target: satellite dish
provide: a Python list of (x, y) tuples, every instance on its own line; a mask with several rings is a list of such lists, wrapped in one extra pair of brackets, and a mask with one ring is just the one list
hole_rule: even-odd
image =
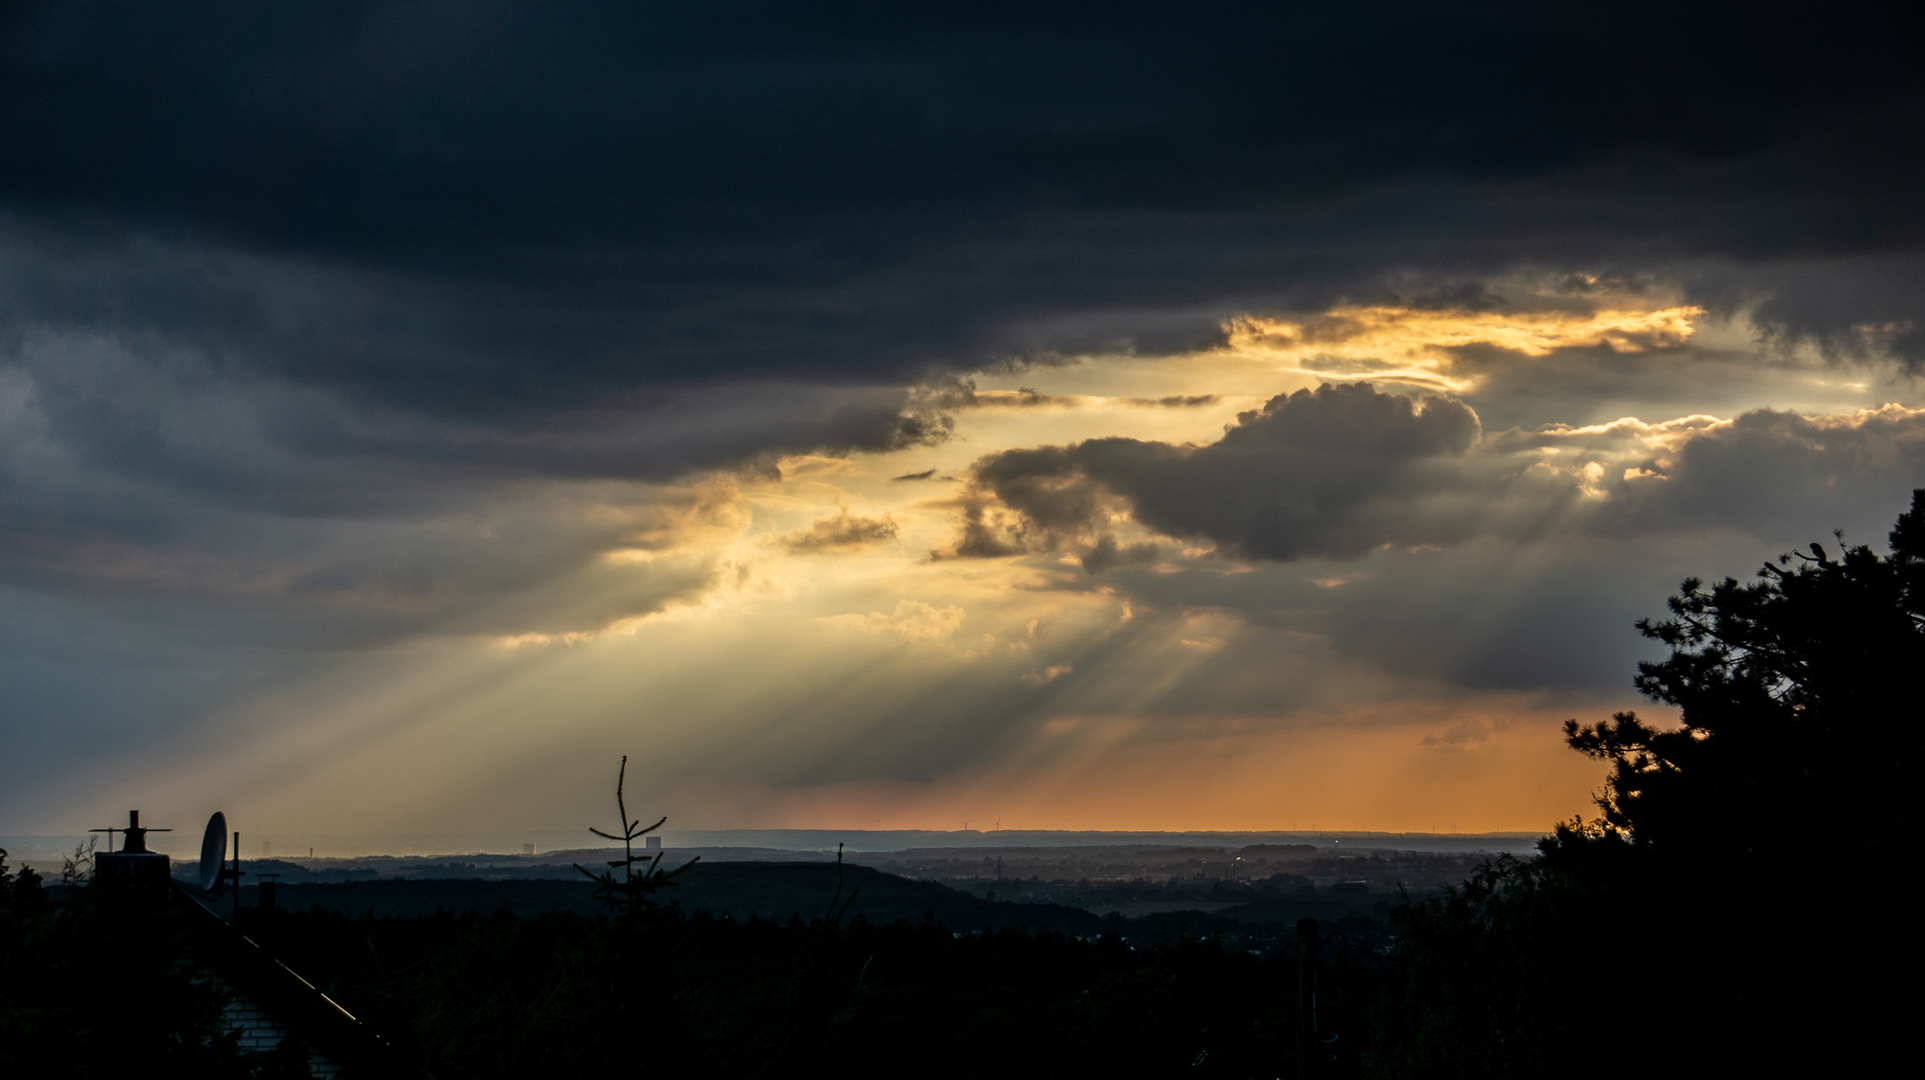
[(227, 840), (227, 825), (223, 812), (215, 812), (209, 820), (204, 836), (199, 867), (199, 880), (201, 889), (218, 897), (227, 877), (223, 872), (225, 868)]

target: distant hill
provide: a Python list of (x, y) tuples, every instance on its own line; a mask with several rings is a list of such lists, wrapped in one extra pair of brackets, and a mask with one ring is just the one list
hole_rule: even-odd
[[(491, 912), (504, 906), (523, 916), (553, 911), (592, 914), (601, 911), (586, 880), (386, 879), (327, 883), (284, 882), (278, 886), (279, 907), (300, 910), (316, 906), (353, 914), (411, 917), (442, 910)], [(1060, 905), (990, 901), (933, 883), (912, 880), (851, 864), (843, 868), (843, 898), (856, 894), (845, 918), (863, 916), (873, 922), (918, 921), (930, 916), (956, 932), (971, 932), (1009, 928), (1077, 935), (1101, 934), (1105, 921), (1090, 912)], [(660, 894), (664, 902), (678, 904), (685, 912), (702, 910), (739, 917), (821, 919), (836, 889), (835, 865), (817, 862), (697, 864)], [(249, 888), (244, 903), (252, 904), (257, 890)]]

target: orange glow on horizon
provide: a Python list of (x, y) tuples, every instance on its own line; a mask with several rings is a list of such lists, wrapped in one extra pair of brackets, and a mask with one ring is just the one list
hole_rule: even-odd
[(1311, 729), (1233, 730), (1214, 735), (1193, 731), (1159, 737), (1138, 717), (1059, 718), (1041, 726), (1024, 764), (942, 774), (926, 782), (866, 781), (785, 789), (740, 787), (683, 794), (677, 801), (695, 810), (685, 827), (731, 827), (955, 830), (964, 819), (1023, 830), (1200, 831), (1548, 832), (1555, 823), (1592, 812), (1591, 794), (1603, 781), (1603, 769), (1564, 746), (1560, 726), (1572, 711), (1545, 708), (1496, 714), (1483, 706), (1410, 710), (1430, 715), (1397, 724), (1358, 710), (1338, 722)]

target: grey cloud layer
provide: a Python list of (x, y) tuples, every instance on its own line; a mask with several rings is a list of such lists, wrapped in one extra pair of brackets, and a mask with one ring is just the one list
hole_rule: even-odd
[[(954, 554), (1011, 555), (1056, 547), (1079, 553), (1086, 574), (1039, 565), (1065, 589), (1109, 588), (1152, 611), (1224, 611), (1244, 622), (1328, 642), (1336, 656), (1399, 678), (1434, 679), (1448, 687), (1624, 695), (1636, 660), (1652, 658), (1631, 624), (1661, 612), (1664, 599), (1684, 576), (1749, 576), (1768, 558), (1844, 529), (1847, 541), (1881, 546), (1890, 521), (1925, 482), (1925, 411), (1891, 407), (1838, 417), (1755, 409), (1724, 423), (1703, 418), (1652, 425), (1629, 421), (1589, 428), (1556, 425), (1491, 433), (1468, 447), (1441, 422), (1426, 440), (1417, 401), (1352, 385), (1280, 397), (1211, 447), (1139, 443), (1041, 448), (993, 456), (980, 462)], [(1156, 540), (1125, 542), (1124, 516), (1248, 561), (1184, 558)], [(1214, 446), (1237, 443), (1261, 462), (1214, 456)], [(1306, 520), (1270, 507), (1317, 505), (1322, 516)], [(1333, 435), (1327, 422), (1341, 415), (1354, 425)], [(1263, 427), (1303, 419), (1288, 435)]]
[(1614, 486), (1625, 504), (1620, 517), (1606, 519), (1608, 526), (1629, 531), (1728, 526), (1762, 537), (1784, 537), (1787, 545), (1815, 538), (1797, 534), (1844, 527), (1852, 542), (1882, 544), (1890, 522), (1905, 506), (1910, 489), (1925, 486), (1925, 412), (1889, 407), (1851, 417), (1810, 417), (1770, 409), (1739, 415), (1731, 424), (1682, 440), (1675, 452), (1655, 454), (1641, 466), (1665, 479), (1629, 479)]
[[(421, 627), (428, 613), (490, 602), (575, 570), (683, 497), (653, 488), (700, 469), (733, 468), (781, 451), (878, 451), (945, 437), (947, 419), (911, 408), (903, 389), (764, 385), (693, 388), (643, 406), (552, 412), (535, 423), (415, 416), (280, 379), (224, 377), (218, 357), (151, 338), (28, 330), (0, 346), (0, 581), (41, 589), (160, 591), (303, 606), (364, 599), (348, 622)], [(622, 511), (586, 519), (574, 506), (607, 499)]]
[[(1925, 413), (1894, 407), (1853, 417), (1809, 417), (1767, 410), (1746, 413), (1728, 425), (1685, 422), (1663, 432), (1635, 422), (1598, 429), (1511, 430), (1482, 441), (1477, 414), (1457, 399), (1389, 394), (1359, 382), (1278, 395), (1260, 410), (1244, 413), (1219, 442), (1195, 447), (1117, 437), (993, 454), (976, 463), (951, 556), (994, 557), (1082, 545), (1091, 572), (1118, 564), (1113, 527), (1127, 518), (1165, 537), (1206, 542), (1224, 554), (1260, 560), (1347, 559), (1384, 546), (1452, 545), (1483, 534), (1524, 541), (1562, 532), (1614, 535), (1710, 527), (1736, 528), (1761, 536), (1810, 527), (1813, 521), (1860, 525), (1868, 508), (1896, 505), (1912, 486), (1925, 482)], [(1546, 450), (1572, 452), (1546, 459)]]

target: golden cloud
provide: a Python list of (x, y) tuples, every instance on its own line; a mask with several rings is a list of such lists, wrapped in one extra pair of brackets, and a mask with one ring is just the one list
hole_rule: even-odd
[(1458, 393), (1473, 388), (1477, 379), (1454, 374), (1455, 350), (1486, 345), (1529, 357), (1542, 357), (1560, 349), (1605, 347), (1623, 353), (1681, 346), (1690, 340), (1705, 309), (1690, 304), (1646, 310), (1623, 309), (1514, 311), (1510, 312), (1423, 309), (1386, 305), (1336, 307), (1321, 315), (1300, 320), (1245, 316), (1226, 323), (1223, 351), (1255, 358), (1281, 361), (1295, 369), (1314, 374), (1369, 375), (1412, 382)]

